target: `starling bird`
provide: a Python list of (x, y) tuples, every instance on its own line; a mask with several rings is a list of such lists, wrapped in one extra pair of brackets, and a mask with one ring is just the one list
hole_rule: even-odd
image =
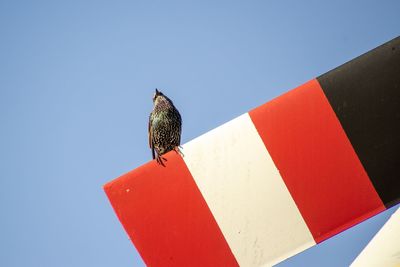
[(157, 160), (158, 163), (165, 167), (163, 160), (167, 160), (161, 156), (172, 150), (180, 153), (179, 147), (180, 145), (182, 122), (181, 116), (171, 100), (156, 88), (153, 100), (154, 106), (149, 118), (148, 131), (149, 141), (149, 145), (152, 151), (152, 157)]

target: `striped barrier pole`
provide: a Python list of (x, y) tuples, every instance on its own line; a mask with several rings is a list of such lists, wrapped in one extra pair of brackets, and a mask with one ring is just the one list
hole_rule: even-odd
[(400, 266), (400, 207), (391, 217), (373, 238), (364, 249), (358, 256), (350, 266), (353, 267), (363, 267), (396, 266)]
[(146, 264), (152, 266), (270, 266), (298, 253), (387, 209), (400, 202), (400, 182), (398, 169), (400, 158), (400, 36), (371, 51), (274, 99), (183, 145), (183, 157), (174, 152), (166, 154), (167, 164), (165, 168), (152, 161), (106, 184), (104, 189), (118, 217)]

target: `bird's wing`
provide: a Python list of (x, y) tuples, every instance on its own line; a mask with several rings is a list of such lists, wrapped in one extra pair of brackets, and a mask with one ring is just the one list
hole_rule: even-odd
[(178, 143), (179, 147), (181, 144), (181, 140), (182, 124), (182, 119), (180, 114), (179, 112), (177, 113), (178, 117), (178, 124), (179, 130)]
[(148, 136), (149, 146), (152, 152), (152, 158), (155, 159), (155, 154), (153, 142), (152, 133), (152, 126), (151, 128), (152, 122), (152, 118), (151, 113), (149, 117), (148, 128)]

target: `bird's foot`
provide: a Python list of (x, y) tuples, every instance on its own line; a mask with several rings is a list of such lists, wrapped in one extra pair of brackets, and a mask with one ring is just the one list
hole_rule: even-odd
[(156, 158), (157, 163), (163, 166), (164, 168), (165, 166), (165, 165), (163, 161), (167, 161), (167, 159), (159, 155), (157, 155)]
[(176, 146), (175, 148), (174, 146), (174, 151), (183, 157), (184, 157), (184, 155), (181, 149), (183, 148), (180, 146)]

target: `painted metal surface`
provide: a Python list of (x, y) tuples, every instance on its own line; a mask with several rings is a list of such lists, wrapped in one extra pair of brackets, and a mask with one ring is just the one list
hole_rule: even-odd
[(218, 226), (215, 221), (182, 158), (175, 153), (166, 154), (168, 168), (161, 167), (154, 160), (126, 174), (105, 186), (105, 190), (119, 219), (147, 265), (152, 266), (234, 266), (238, 265)]
[(245, 114), (221, 126), (190, 142), (184, 146), (184, 159), (198, 186), (236, 258), (241, 266), (253, 266), (272, 265), (315, 244), (314, 240), (270, 156), (264, 146), (248, 114)]
[(334, 70), (315, 79), (183, 145), (183, 158), (174, 152), (167, 153), (166, 168), (152, 161), (105, 185), (105, 191), (119, 219), (148, 266), (270, 266), (334, 235), (400, 202), (400, 181), (397, 170), (400, 163), (400, 74), (400, 41), (399, 37)]
[(258, 131), (281, 174), (288, 188), (316, 241), (318, 243), (371, 216), (385, 210), (384, 206), (342, 128), (323, 92), (317, 80), (311, 80), (303, 85), (251, 111), (250, 115)]

